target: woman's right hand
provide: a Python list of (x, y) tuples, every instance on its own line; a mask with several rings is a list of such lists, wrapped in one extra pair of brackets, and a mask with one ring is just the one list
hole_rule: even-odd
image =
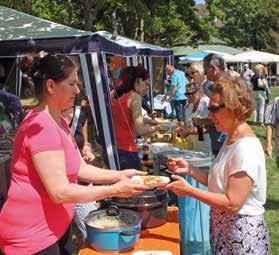
[(177, 174), (183, 174), (192, 175), (192, 167), (185, 159), (181, 158), (173, 158), (169, 157), (168, 160), (167, 165), (170, 170)]
[(135, 196), (145, 191), (150, 189), (150, 186), (149, 186), (142, 184), (136, 183), (130, 179), (126, 178), (128, 179), (122, 180), (110, 186), (114, 189), (114, 196), (119, 197), (125, 197), (123, 198)]

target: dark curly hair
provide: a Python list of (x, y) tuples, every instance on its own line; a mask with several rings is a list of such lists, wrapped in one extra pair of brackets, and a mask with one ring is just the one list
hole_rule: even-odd
[(119, 80), (120, 81), (119, 86), (116, 90), (116, 92), (115, 97), (118, 98), (122, 96), (122, 95), (131, 91), (134, 90), (135, 86), (135, 82), (139, 79), (141, 79), (144, 81), (148, 79), (149, 77), (147, 70), (142, 67), (143, 66), (139, 66), (133, 67), (135, 66), (130, 66), (122, 69), (120, 73)]

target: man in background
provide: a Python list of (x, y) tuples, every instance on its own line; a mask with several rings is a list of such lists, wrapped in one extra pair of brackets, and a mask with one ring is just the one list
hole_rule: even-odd
[(267, 139), (266, 151), (267, 155), (272, 156), (272, 149), (273, 151), (272, 144), (272, 139), (274, 131), (275, 131), (275, 146), (276, 162), (278, 169), (279, 167), (279, 97), (276, 97), (273, 102), (271, 110), (268, 116), (267, 115), (266, 125), (267, 123), (267, 128), (266, 141)]
[(176, 113), (176, 117), (178, 121), (182, 125), (184, 124), (185, 118), (186, 103), (187, 103), (185, 94), (186, 90), (186, 86), (188, 83), (185, 76), (184, 72), (176, 69), (171, 65), (167, 65), (166, 67), (166, 71), (167, 73), (170, 77), (170, 90), (169, 92), (166, 96), (164, 100), (170, 101), (173, 100), (173, 105)]
[(248, 64), (244, 64), (244, 69), (242, 73), (241, 72), (241, 77), (246, 81), (247, 85), (251, 87), (251, 83), (250, 81), (252, 77), (254, 74), (254, 72), (250, 69)]
[[(232, 79), (225, 70), (225, 66), (224, 59), (220, 56), (216, 54), (212, 53), (205, 57), (203, 61), (204, 73), (207, 77), (212, 83), (213, 84), (217, 82), (222, 79), (232, 80), (230, 79)], [(211, 139), (212, 149), (213, 153), (216, 157), (221, 147), (227, 136), (226, 133), (224, 133), (218, 132), (214, 126), (210, 127), (208, 131)]]

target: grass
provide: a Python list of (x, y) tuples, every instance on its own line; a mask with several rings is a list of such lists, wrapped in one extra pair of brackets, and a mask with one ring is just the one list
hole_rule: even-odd
[[(279, 184), (278, 186), (279, 180), (279, 170), (276, 165), (275, 158), (266, 157), (267, 177), (267, 200), (265, 206), (266, 211), (264, 215), (268, 226), (269, 230), (271, 245), (271, 254), (275, 255), (279, 253)], [(266, 129), (262, 127), (258, 127), (254, 126), (253, 128), (257, 136), (261, 141), (264, 149), (266, 145), (265, 135)], [(279, 96), (279, 87), (275, 87), (271, 89), (271, 100)], [(272, 148), (275, 148), (274, 143)]]

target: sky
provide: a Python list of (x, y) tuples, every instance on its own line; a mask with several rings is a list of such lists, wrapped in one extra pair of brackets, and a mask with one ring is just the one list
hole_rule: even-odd
[(204, 0), (195, 0), (196, 4), (199, 4), (204, 3)]

